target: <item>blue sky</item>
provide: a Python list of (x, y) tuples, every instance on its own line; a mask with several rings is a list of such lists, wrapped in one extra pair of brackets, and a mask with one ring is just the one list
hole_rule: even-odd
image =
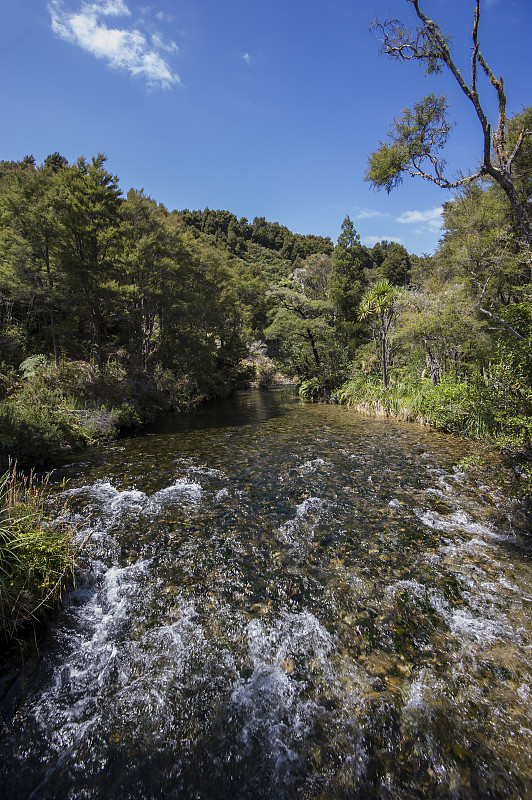
[[(170, 209), (222, 208), (249, 219), (259, 215), (286, 225), (295, 232), (328, 235), (336, 242), (344, 216), (349, 213), (363, 242), (370, 245), (383, 238), (402, 242), (413, 253), (433, 252), (439, 239), (440, 207), (450, 194), (419, 180), (408, 179), (395, 193), (374, 192), (363, 179), (369, 153), (385, 138), (392, 119), (429, 92), (447, 92), (456, 127), (445, 155), (452, 173), (475, 167), (479, 152), (479, 127), (467, 103), (446, 75), (427, 78), (417, 65), (391, 62), (379, 53), (378, 40), (368, 29), (375, 16), (408, 18), (412, 10), (407, 0), (328, 0), (271, 0), (267, 4), (248, 0), (19, 0), (1, 5), (1, 57), (3, 124), (0, 130), (0, 159), (19, 159), (31, 152), (40, 164), (49, 153), (58, 151), (70, 161), (105, 152), (109, 170), (118, 175), (122, 189), (140, 188)], [(482, 0), (481, 47), (494, 72), (505, 77), (510, 114), (532, 104), (530, 56), (531, 0)], [(423, 0), (422, 7), (453, 36), (458, 59), (468, 75), (473, 0)], [(494, 108), (488, 86), (483, 93), (490, 111)]]

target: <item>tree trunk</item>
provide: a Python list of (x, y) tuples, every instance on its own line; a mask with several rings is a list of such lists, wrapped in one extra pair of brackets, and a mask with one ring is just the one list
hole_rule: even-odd
[(318, 353), (316, 348), (315, 341), (310, 328), (307, 328), (307, 332), (313, 353), (316, 365), (319, 371), (321, 369), (321, 365)]
[(427, 367), (430, 373), (433, 386), (437, 386), (439, 381), (439, 369), (436, 361), (428, 343), (425, 339), (424, 342), (426, 353), (426, 359)]
[(387, 357), (386, 336), (382, 334), (381, 341), (381, 350), (382, 370), (382, 374), (383, 386), (386, 390), (387, 386)]

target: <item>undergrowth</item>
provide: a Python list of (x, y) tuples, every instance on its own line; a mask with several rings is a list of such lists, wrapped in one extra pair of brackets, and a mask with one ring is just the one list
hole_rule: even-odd
[(12, 467), (0, 478), (0, 632), (4, 635), (11, 636), (24, 626), (42, 621), (59, 605), (63, 589), (73, 580), (75, 555), (71, 529), (60, 523), (50, 523), (46, 516), (47, 493), (45, 484), (39, 483), (33, 474), (24, 477)]
[(401, 379), (394, 380), (386, 389), (376, 378), (360, 374), (343, 385), (335, 394), (335, 400), (340, 403), (383, 411), (391, 415), (403, 416), (425, 422), (442, 431), (474, 439), (487, 440), (495, 444), (511, 444), (528, 448), (531, 442), (532, 430), (532, 398), (518, 396), (513, 387), (509, 391), (495, 382), (478, 377), (468, 380), (458, 381), (448, 375), (436, 387), (428, 380), (413, 381)]

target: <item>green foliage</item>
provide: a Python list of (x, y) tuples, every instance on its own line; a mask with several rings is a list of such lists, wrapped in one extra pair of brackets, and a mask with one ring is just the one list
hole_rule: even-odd
[(406, 169), (408, 165), (408, 151), (402, 148), (396, 143), (381, 142), (378, 149), (373, 152), (368, 161), (368, 166), (365, 175), (365, 180), (371, 183), (375, 188), (379, 189), (383, 188), (389, 193), (394, 189), (401, 185), (403, 180), (403, 173)]
[(338, 403), (348, 405), (353, 405), (373, 413), (394, 415), (404, 419), (418, 419), (422, 417), (423, 403), (423, 385), (413, 379), (399, 380), (392, 380), (386, 387), (372, 375), (367, 375), (358, 371), (354, 376), (335, 392), (335, 398)]
[(120, 407), (113, 409), (112, 416), (114, 424), (120, 429), (127, 428), (139, 429), (143, 421), (138, 408), (133, 402), (125, 402)]
[[(458, 380), (449, 374), (436, 386), (427, 380), (422, 380), (409, 377), (390, 381), (388, 388), (376, 382), (375, 378), (359, 373), (335, 392), (335, 399), (342, 404), (353, 405), (405, 419), (417, 419), (445, 432), (473, 439), (483, 440), (506, 447), (529, 448), (532, 440), (532, 392), (516, 385), (513, 379), (508, 382), (508, 374), (499, 363), (488, 376), (477, 376), (471, 380)], [(495, 380), (502, 371), (505, 380)]]
[(317, 376), (303, 381), (300, 386), (298, 391), (299, 395), (302, 399), (315, 401), (324, 397), (326, 393), (324, 388)]
[(398, 289), (390, 284), (387, 280), (381, 279), (371, 288), (366, 291), (361, 300), (359, 310), (359, 319), (368, 320), (371, 327), (375, 344), (377, 358), (380, 360), (383, 385), (386, 389), (387, 383), (388, 368), (390, 363), (393, 338), (393, 330), (397, 315), (397, 310), (400, 293)]
[(328, 291), (336, 313), (336, 326), (340, 334), (344, 336), (345, 344), (353, 351), (359, 336), (359, 326), (357, 325), (358, 307), (367, 282), (365, 270), (371, 263), (367, 249), (362, 246), (350, 218), (346, 216), (342, 224), (342, 230), (333, 254), (332, 265), (328, 282)]
[(427, 289), (405, 291), (401, 296), (396, 332), (396, 344), (410, 365), (418, 364), (420, 371), (426, 368), (434, 384), (438, 383), (450, 371), (456, 376), (466, 376), (472, 371), (472, 365), (481, 361), (487, 356), (491, 345), (485, 323), (480, 320), (473, 304), (461, 285), (449, 282), (436, 291)]
[[(226, 395), (242, 377), (248, 342), (258, 338), (267, 324), (267, 275), (287, 275), (291, 266), (286, 256), (289, 243), (295, 260), (305, 253), (332, 249), (330, 241), (314, 237), (300, 237), (258, 218), (251, 226), (226, 212), (204, 214), (201, 233), (190, 223), (190, 213), (171, 213), (141, 192), (131, 190), (124, 201), (116, 178), (106, 170), (105, 157), (101, 154), (89, 161), (82, 158), (70, 165), (56, 152), (41, 166), (18, 161), (0, 168), (0, 356), (5, 372), (20, 365), (24, 382), (39, 382), (63, 395), (76, 397), (80, 407), (121, 409), (128, 384), (140, 393), (136, 413), (142, 420), (149, 416), (147, 395), (151, 395), (153, 409), (182, 407), (203, 398)], [(5, 443), (27, 458), (21, 430), (52, 432), (58, 425), (64, 434), (76, 426), (48, 413), (45, 425), (25, 418), (25, 396), (16, 397), (16, 386), (12, 386), (5, 413), (17, 421), (18, 440)], [(92, 441), (103, 422), (79, 413), (76, 432)], [(244, 258), (236, 258), (220, 232), (245, 237)], [(157, 388), (156, 375), (172, 373), (175, 392)], [(51, 459), (61, 451), (54, 436), (46, 445)], [(130, 413), (116, 412), (119, 423)], [(265, 247), (275, 242), (275, 251)], [(6, 438), (17, 438), (6, 431)]]
[(476, 454), (462, 458), (457, 465), (458, 469), (464, 472), (467, 472), (481, 465), (482, 461), (480, 455)]
[(530, 132), (524, 138), (514, 161), (512, 170), (515, 177), (516, 186), (523, 200), (528, 203), (529, 214), (531, 209), (532, 187), (532, 137), (530, 133), (532, 129), (532, 107), (527, 107), (507, 121), (507, 145), (509, 152), (514, 152), (524, 131)]
[(410, 257), (406, 249), (401, 245), (395, 242), (386, 243), (386, 253), (380, 265), (377, 270), (377, 274), (391, 283), (397, 286), (403, 286), (409, 283), (411, 268), (411, 264)]
[(65, 411), (65, 399), (59, 391), (28, 382), (17, 394), (7, 398), (0, 403), (0, 462), (5, 470), (9, 459), (16, 460), (22, 465), (40, 465), (62, 457), (84, 442), (83, 434)]
[[(413, 257), (398, 243), (382, 241), (370, 249), (362, 246), (351, 219), (346, 215), (336, 247), (325, 237), (298, 235), (259, 216), (251, 222), (221, 210), (171, 212), (141, 191), (130, 190), (125, 200), (102, 155), (70, 165), (56, 152), (38, 167), (32, 158), (0, 163), (0, 454), (5, 467), (10, 456), (25, 464), (52, 462), (77, 447), (116, 435), (119, 429), (135, 428), (162, 410), (189, 408), (206, 399), (227, 396), (233, 388), (253, 379), (268, 386), (278, 370), (301, 381), (300, 396), (318, 401), (330, 397), (371, 407), (374, 411), (424, 419), (449, 432), (488, 439), (523, 452), (529, 447), (531, 408), (532, 285), (530, 281), (530, 258), (508, 200), (498, 185), (487, 179), (463, 189), (444, 209), (445, 233), (435, 257)], [(439, 152), (449, 132), (443, 99), (431, 95), (395, 121), (389, 141), (373, 154), (367, 179), (390, 189), (414, 163), (440, 170)], [(514, 178), (524, 203), (530, 198), (531, 143), (526, 139), (516, 155)], [(515, 147), (531, 110), (507, 122), (508, 146)], [(420, 38), (415, 47), (428, 48), (433, 40)], [(253, 358), (258, 342), (264, 359)], [(356, 378), (344, 383), (356, 367)]]
[(451, 377), (447, 377), (437, 386), (426, 386), (424, 394), (422, 408), (431, 424), (446, 432), (464, 436), (475, 439), (486, 438), (495, 431), (496, 421), (492, 405), (489, 400), (489, 393), (483, 392), (480, 384), (465, 382), (457, 382)]
[(11, 467), (0, 480), (0, 631), (5, 635), (12, 635), (23, 626), (44, 619), (60, 602), (62, 590), (73, 579), (74, 561), (74, 552), (70, 530), (59, 524), (51, 524), (46, 520), (45, 511), (47, 501), (45, 487), (39, 486), (33, 476), (25, 477), (19, 475)]
[[(408, 0), (421, 24), (412, 29), (397, 19), (389, 18), (383, 23), (376, 21), (372, 27), (382, 35), (382, 52), (400, 61), (411, 60), (424, 65), (427, 75), (445, 69), (455, 80), (460, 91), (469, 102), (480, 125), (479, 166), (476, 173), (459, 177), (453, 180), (445, 175), (445, 161), (438, 155), (447, 141), (451, 128), (446, 118), (447, 104), (444, 96), (429, 95), (394, 121), (388, 143), (383, 144), (370, 156), (366, 179), (377, 188), (385, 188), (389, 191), (400, 183), (403, 172), (426, 179), (445, 189), (468, 186), (477, 179), (487, 176), (494, 181), (507, 198), (522, 239), (530, 250), (532, 246), (532, 225), (530, 217), (530, 191), (525, 189), (524, 170), (514, 169), (522, 157), (527, 164), (524, 143), (530, 139), (531, 134), (525, 112), (521, 115), (522, 121), (514, 126), (508, 124), (506, 113), (507, 105), (504, 77), (497, 78), (483, 54), (479, 39), (479, 28), (481, 9), (480, 0), (476, 1), (471, 41), (471, 71), (468, 79), (452, 53), (451, 37), (443, 33), (438, 25), (424, 13), (421, 0)], [(496, 104), (484, 103), (484, 93), (479, 91), (480, 79), (487, 81), (496, 96)], [(490, 115), (495, 107), (498, 111), (495, 119), (490, 124)]]
[(341, 383), (347, 373), (347, 361), (345, 345), (338, 336), (334, 323), (333, 305), (328, 297), (328, 281), (332, 260), (327, 256), (310, 256), (290, 275), (290, 288), (278, 287), (271, 295), (276, 305), (272, 322), (263, 334), (270, 345), (270, 351), (287, 375), (299, 377), (302, 381), (316, 378), (326, 394)]
[(27, 380), (35, 378), (41, 375), (48, 363), (48, 360), (44, 354), (37, 354), (27, 358), (20, 364), (19, 369), (22, 374), (23, 378)]
[(247, 261), (255, 261), (259, 253), (277, 253), (280, 260), (274, 259), (279, 265), (283, 261), (293, 265), (300, 259), (304, 259), (313, 254), (330, 254), (333, 249), (332, 242), (328, 237), (294, 234), (287, 228), (276, 222), (270, 223), (263, 217), (255, 217), (251, 225), (246, 218), (239, 219), (228, 211), (220, 210), (216, 211), (207, 208), (203, 211), (182, 211), (177, 215), (186, 227), (213, 239), (217, 245), (225, 244), (231, 252)]
[(445, 162), (436, 155), (444, 147), (452, 127), (445, 118), (448, 107), (445, 97), (431, 94), (414, 105), (413, 109), (408, 108), (394, 122), (390, 131), (388, 142), (380, 143), (379, 147), (369, 158), (365, 179), (378, 189), (384, 188), (388, 193), (402, 183), (403, 173), (407, 171), (413, 174), (423, 174), (426, 162), (440, 174)]

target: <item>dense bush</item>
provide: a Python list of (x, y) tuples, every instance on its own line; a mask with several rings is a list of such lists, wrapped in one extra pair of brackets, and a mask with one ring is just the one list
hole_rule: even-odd
[(0, 462), (4, 470), (10, 458), (16, 460), (22, 465), (40, 465), (60, 458), (83, 444), (85, 439), (81, 428), (73, 416), (68, 414), (67, 404), (63, 395), (57, 390), (29, 382), (17, 393), (0, 402)]
[(63, 589), (72, 580), (74, 565), (74, 550), (70, 531), (61, 525), (47, 523), (45, 516), (46, 495), (45, 487), (38, 485), (32, 476), (24, 478), (16, 474), (15, 469), (9, 469), (0, 480), (0, 633), (11, 635), (24, 625), (42, 620), (59, 604)]

